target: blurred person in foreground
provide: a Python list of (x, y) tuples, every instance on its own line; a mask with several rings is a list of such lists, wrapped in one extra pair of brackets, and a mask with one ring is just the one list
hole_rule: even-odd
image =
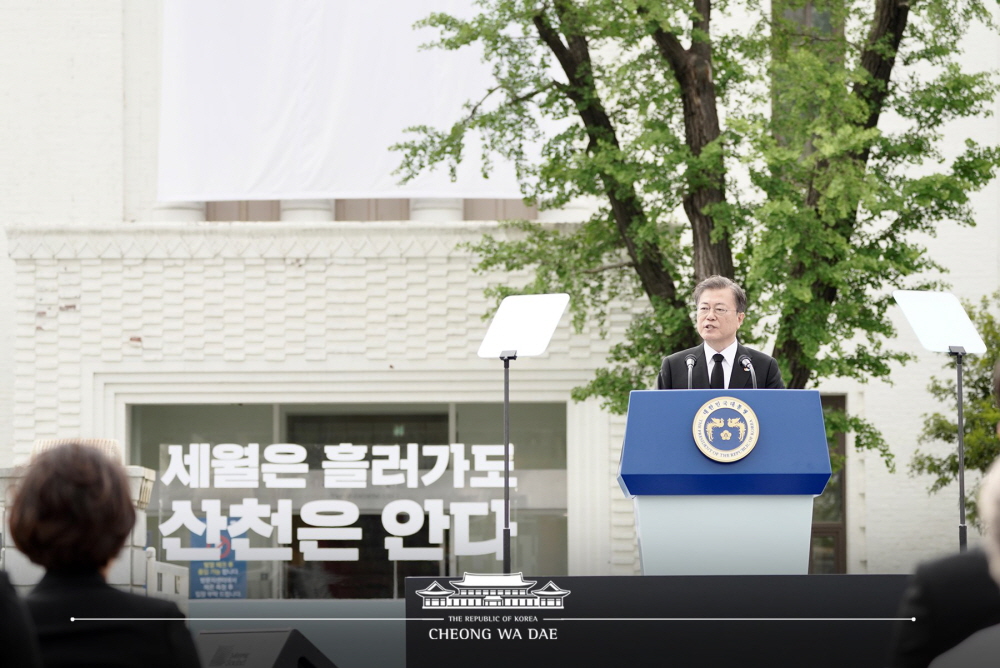
[[(988, 572), (995, 584), (994, 589), (1000, 591), (1000, 458), (990, 466), (981, 484), (977, 507), (985, 536), (983, 547), (988, 566)], [(994, 666), (1000, 664), (1000, 623), (974, 633), (950, 650), (944, 653), (931, 662), (931, 668), (979, 668), (983, 666)]]
[[(935, 659), (984, 629), (1000, 624), (1000, 507), (1000, 460), (996, 460), (990, 467), (981, 484), (977, 508), (985, 533), (983, 548), (970, 550), (922, 564), (911, 577), (897, 616), (915, 620), (900, 622), (894, 637), (890, 666), (894, 668), (926, 668), (933, 660), (935, 666), (952, 665), (946, 657)], [(1000, 361), (993, 369), (993, 398), (1000, 406)], [(978, 665), (999, 665), (999, 653), (992, 661)], [(963, 653), (971, 651), (965, 646)]]
[(199, 668), (200, 664), (194, 644), (179, 608), (172, 602), (123, 592), (105, 583), (108, 569), (125, 544), (136, 520), (125, 469), (101, 450), (78, 444), (67, 444), (42, 452), (30, 462), (8, 510), (10, 530), (15, 544), (30, 560), (46, 569), (45, 575), (25, 600), (37, 633), (45, 668), (65, 668), (82, 666), (164, 668)]
[(34, 629), (22, 601), (18, 597), (5, 572), (0, 570), (0, 646), (5, 664), (26, 668), (40, 668), (42, 665)]

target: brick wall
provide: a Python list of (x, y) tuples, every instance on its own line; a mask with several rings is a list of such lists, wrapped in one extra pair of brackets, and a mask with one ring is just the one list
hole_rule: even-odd
[[(468, 223), (444, 228), (407, 223), (333, 223), (320, 227), (274, 224), (137, 225), (82, 229), (34, 226), (7, 230), (16, 269), (14, 438), (10, 456), (24, 458), (34, 439), (99, 435), (127, 442), (129, 434), (116, 432), (122, 421), (103, 423), (89, 416), (116, 408), (112, 389), (94, 390), (95, 378), (124, 377), (145, 393), (142, 401), (171, 400), (177, 393), (195, 395), (210, 384), (208, 402), (236, 401), (233, 387), (254, 385), (259, 391), (303, 400), (297, 379), (311, 383), (312, 400), (385, 400), (394, 387), (411, 401), (448, 397), (454, 400), (502, 401), (502, 366), (498, 360), (481, 360), (475, 355), (488, 326), (481, 316), (493, 310), (482, 292), (492, 278), (471, 273), (471, 256), (456, 245), (479, 238), (490, 224)], [(511, 400), (570, 400), (570, 389), (585, 382), (604, 358), (609, 344), (593, 332), (573, 333), (566, 314), (545, 355), (513, 362)], [(630, 505), (614, 483), (623, 422), (604, 421), (604, 434), (577, 427), (575, 453), (606, 465), (588, 474), (609, 497), (614, 517), (614, 572), (636, 572)], [(599, 526), (600, 544), (609, 545), (607, 517), (588, 518), (588, 536)], [(588, 425), (600, 407), (592, 401), (577, 413)], [(227, 385), (218, 385), (219, 374), (226, 374)], [(592, 484), (576, 476), (577, 486)], [(504, 276), (513, 284), (524, 277)], [(116, 433), (87, 433), (104, 428)]]

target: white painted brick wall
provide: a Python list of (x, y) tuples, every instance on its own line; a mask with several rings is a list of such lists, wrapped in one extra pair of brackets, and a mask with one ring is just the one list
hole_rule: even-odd
[[(98, 233), (96, 242), (85, 233), (68, 237), (59, 231), (11, 230), (19, 273), (17, 316), (21, 372), (38, 372), (34, 382), (58, 384), (61, 377), (79, 375), (73, 367), (81, 360), (105, 363), (178, 361), (286, 362), (290, 360), (325, 361), (344, 355), (359, 355), (370, 362), (391, 359), (463, 360), (477, 347), (485, 326), (480, 317), (489, 307), (482, 294), (486, 279), (470, 275), (466, 254), (427, 255), (423, 247), (414, 247), (404, 262), (394, 247), (384, 251), (364, 242), (363, 227), (339, 228), (318, 232), (331, 254), (312, 257), (254, 257), (257, 250), (268, 256), (281, 241), (254, 235), (261, 225), (227, 227), (226, 242), (237, 248), (247, 243), (241, 236), (248, 232), (256, 248), (238, 256), (212, 257), (213, 249), (180, 257), (203, 236), (199, 231), (159, 229), (156, 236), (132, 240), (137, 228), (111, 228)], [(556, 339), (580, 352), (595, 347), (594, 338), (558, 334)], [(300, 232), (283, 225), (269, 228), (281, 231), (283, 238)], [(407, 236), (405, 226), (381, 236)], [(442, 246), (434, 244), (429, 252), (441, 253)], [(596, 341), (596, 350), (603, 351), (607, 344)], [(355, 257), (341, 257), (345, 252), (358, 253)]]
[[(501, 365), (477, 359), (476, 352), (488, 325), (481, 317), (493, 309), (482, 293), (491, 279), (471, 273), (471, 256), (455, 246), (477, 238), (491, 225), (475, 223), (443, 230), (411, 223), (355, 224), (336, 223), (321, 227), (253, 223), (233, 224), (112, 226), (90, 229), (27, 227), (7, 230), (17, 268), (16, 317), (17, 354), (12, 456), (24, 458), (36, 438), (86, 436), (81, 416), (92, 413), (96, 399), (83, 391), (89, 369), (112, 375), (119, 369), (144, 377), (164, 370), (222, 368), (244, 375), (283, 367), (323, 370), (333, 378), (345, 371), (384, 372), (389, 369), (428, 369), (451, 381), (452, 401), (467, 396), (461, 378), (471, 370), (490, 386), (491, 401), (501, 399)], [(609, 345), (592, 332), (572, 333), (567, 313), (545, 356), (515, 363), (513, 398), (529, 401), (542, 392), (568, 402), (571, 389), (587, 380)], [(603, 438), (591, 436), (586, 457), (606, 461), (606, 492), (616, 499), (617, 516), (612, 563), (615, 572), (635, 573), (631, 507), (614, 482), (623, 423), (619, 417)], [(524, 276), (507, 276), (514, 283)]]

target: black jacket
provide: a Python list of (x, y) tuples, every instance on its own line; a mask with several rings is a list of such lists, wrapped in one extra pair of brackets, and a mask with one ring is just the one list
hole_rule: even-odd
[(982, 550), (972, 550), (919, 565), (911, 577), (899, 609), (898, 617), (916, 619), (898, 623), (894, 639), (890, 667), (895, 668), (925, 668), (936, 657), (953, 647), (977, 631), (1000, 623), (1000, 588), (989, 574), (986, 557)]
[(11, 585), (5, 572), (0, 570), (0, 645), (5, 665), (29, 668), (41, 668), (42, 665), (34, 629), (27, 611)]
[[(93, 667), (112, 668), (201, 668), (198, 654), (181, 612), (173, 602), (124, 592), (109, 586), (98, 572), (72, 573), (54, 573), (49, 571), (25, 600), (37, 632), (45, 668)], [(80, 618), (113, 618), (95, 622)], [(140, 621), (127, 621), (137, 617)]]

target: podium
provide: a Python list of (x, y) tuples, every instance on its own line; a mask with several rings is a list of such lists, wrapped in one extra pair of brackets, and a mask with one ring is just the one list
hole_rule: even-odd
[(811, 390), (645, 390), (631, 392), (618, 480), (623, 492), (634, 499), (636, 527), (643, 575), (783, 575), (808, 573), (813, 498), (822, 493), (832, 473), (819, 393)]

